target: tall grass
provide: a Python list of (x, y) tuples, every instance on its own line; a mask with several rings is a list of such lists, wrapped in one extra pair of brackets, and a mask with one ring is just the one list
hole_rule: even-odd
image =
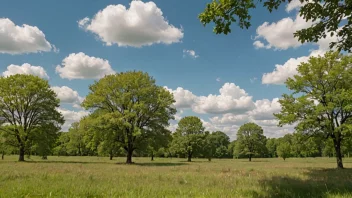
[(152, 163), (149, 158), (134, 158), (135, 164), (131, 165), (124, 165), (125, 158), (117, 158), (111, 161), (107, 158), (95, 157), (49, 157), (46, 161), (34, 156), (26, 162), (16, 162), (17, 156), (6, 156), (4, 161), (0, 161), (0, 197), (139, 197), (276, 197), (352, 197), (352, 168), (352, 159), (344, 159), (345, 170), (335, 170), (336, 164), (334, 158), (318, 158), (296, 159), (291, 158), (284, 161), (280, 159), (254, 159), (251, 163), (244, 159), (222, 159), (209, 162), (202, 159), (197, 159), (193, 162), (189, 163), (182, 159), (157, 159)]

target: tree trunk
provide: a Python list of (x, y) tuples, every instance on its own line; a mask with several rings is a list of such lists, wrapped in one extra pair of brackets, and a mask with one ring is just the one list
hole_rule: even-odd
[(151, 156), (151, 161), (154, 161), (154, 153), (152, 151)]
[(250, 163), (251, 161), (251, 159), (252, 157), (250, 153), (249, 158)]
[(3, 150), (2, 155), (2, 160), (4, 160), (4, 158), (5, 152)]
[(188, 151), (188, 160), (186, 161), (191, 162), (192, 154), (192, 152), (190, 151)]
[(47, 160), (47, 156), (42, 156), (42, 160)]
[(128, 150), (127, 148), (127, 157), (126, 164), (132, 164), (132, 159), (133, 149), (129, 148)]
[(20, 146), (19, 153), (19, 161), (25, 161), (24, 158), (25, 155), (25, 151), (24, 146)]
[(209, 163), (211, 161), (211, 157), (209, 157), (208, 159)]
[(343, 167), (344, 169), (342, 160), (341, 145), (341, 140), (339, 139), (333, 138), (336, 155), (337, 165), (338, 170), (339, 169), (343, 169)]
[(113, 161), (113, 157), (112, 150), (109, 155), (111, 161), (112, 159)]

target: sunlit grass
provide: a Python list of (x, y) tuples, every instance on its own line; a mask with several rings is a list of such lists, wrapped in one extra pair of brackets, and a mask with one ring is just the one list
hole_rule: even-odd
[(157, 158), (153, 163), (149, 158), (134, 158), (135, 164), (131, 165), (124, 165), (125, 158), (115, 158), (112, 162), (106, 157), (50, 157), (46, 160), (42, 160), (38, 157), (32, 157), (26, 162), (16, 162), (17, 156), (6, 156), (4, 161), (0, 161), (0, 197), (352, 197), (352, 168), (352, 159), (344, 159), (345, 170), (335, 170), (336, 163), (334, 158), (318, 158), (296, 159), (291, 158), (284, 161), (280, 159), (254, 159), (252, 163), (244, 159), (223, 159), (210, 162), (204, 159), (196, 159), (189, 164), (185, 159), (161, 159)]

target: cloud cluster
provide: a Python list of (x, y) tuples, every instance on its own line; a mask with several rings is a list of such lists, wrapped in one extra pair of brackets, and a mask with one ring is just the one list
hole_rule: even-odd
[(56, 71), (60, 76), (61, 78), (74, 79), (98, 79), (110, 74), (114, 74), (115, 72), (111, 67), (108, 60), (102, 59), (87, 55), (82, 52), (77, 53), (73, 53), (64, 59), (63, 58), (62, 64), (56, 67)]
[(254, 104), (252, 101), (252, 96), (250, 96), (242, 89), (238, 86), (233, 83), (225, 83), (219, 90), (220, 94), (216, 95), (210, 94), (207, 96), (198, 96), (194, 95), (191, 91), (179, 87), (175, 90), (170, 89), (165, 87), (169, 92), (173, 94), (176, 101), (174, 104), (176, 108), (182, 109), (183, 108), (191, 108), (194, 112), (202, 114), (219, 114), (233, 112), (244, 112), (250, 110), (254, 108)]
[(154, 2), (131, 1), (129, 9), (120, 4), (116, 5), (110, 5), (100, 11), (91, 19), (87, 17), (78, 22), (78, 26), (97, 35), (108, 46), (115, 44), (119, 46), (126, 46), (137, 47), (148, 46), (157, 43), (161, 43), (168, 44), (180, 42), (183, 37), (182, 29), (177, 28), (170, 24), (163, 16), (162, 12)]
[[(180, 119), (184, 109), (189, 109), (198, 114), (210, 116), (208, 121), (203, 119), (202, 122), (206, 129), (210, 131), (215, 131), (219, 130), (228, 134), (233, 139), (235, 138), (238, 129), (243, 123), (252, 122), (256, 123), (264, 128), (265, 134), (269, 137), (278, 137), (290, 132), (293, 132), (293, 126), (277, 127), (278, 122), (273, 115), (275, 113), (279, 113), (281, 109), (278, 97), (271, 100), (265, 99), (253, 101), (246, 91), (233, 83), (225, 83), (221, 88), (218, 95), (198, 96), (194, 95), (191, 91), (184, 89), (180, 87), (175, 90), (166, 88), (174, 95), (176, 101), (175, 105), (177, 109), (183, 111), (177, 117), (177, 121)], [(169, 128), (169, 129), (174, 131), (177, 127), (177, 124), (172, 123)]]
[(29, 53), (46, 52), (56, 48), (46, 40), (45, 35), (38, 27), (25, 24), (21, 26), (15, 25), (10, 19), (6, 18), (0, 18), (0, 53), (16, 54)]
[(37, 76), (43, 78), (48, 79), (49, 77), (46, 72), (44, 68), (40, 66), (33, 66), (27, 63), (25, 63), (21, 65), (22, 66), (12, 64), (8, 66), (6, 71), (3, 72), (3, 76), (8, 76), (18, 74), (24, 74)]

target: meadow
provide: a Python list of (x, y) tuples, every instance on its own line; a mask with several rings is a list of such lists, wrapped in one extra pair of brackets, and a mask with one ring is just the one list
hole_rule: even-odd
[(285, 161), (281, 159), (253, 159), (252, 163), (244, 159), (215, 159), (210, 162), (203, 159), (196, 159), (192, 162), (188, 162), (184, 159), (176, 158), (156, 158), (153, 162), (148, 158), (134, 158), (134, 164), (130, 165), (124, 164), (125, 158), (116, 158), (111, 161), (106, 157), (59, 157), (49, 156), (47, 160), (42, 160), (38, 157), (33, 156), (25, 162), (17, 162), (17, 156), (6, 156), (4, 160), (0, 161), (0, 197), (352, 197), (352, 159), (344, 159), (345, 170), (335, 170), (336, 163), (334, 158), (290, 158)]

